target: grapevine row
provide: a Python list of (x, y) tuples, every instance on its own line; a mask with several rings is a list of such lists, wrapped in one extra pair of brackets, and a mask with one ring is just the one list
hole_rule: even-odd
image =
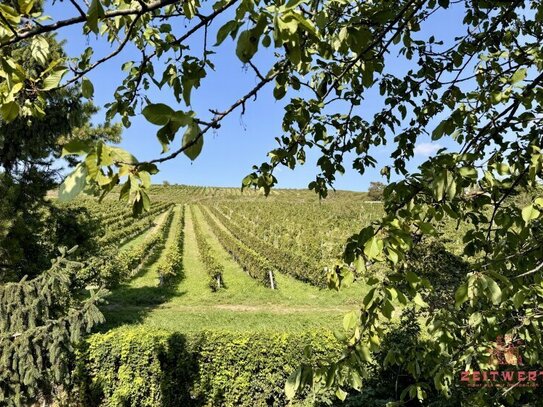
[(159, 229), (149, 235), (143, 242), (132, 247), (130, 249), (121, 251), (117, 257), (120, 267), (125, 271), (124, 275), (128, 278), (132, 277), (136, 274), (140, 267), (144, 265), (149, 258), (153, 257), (154, 254), (161, 251), (165, 243), (172, 224), (174, 214), (174, 210), (169, 210), (166, 218), (161, 225)]
[(208, 224), (222, 246), (244, 270), (252, 277), (268, 287), (275, 288), (275, 283), (273, 273), (273, 267), (268, 260), (244, 244), (230, 233), (221, 228), (221, 227), (209, 212), (206, 212)]
[(290, 251), (281, 250), (270, 243), (262, 240), (255, 236), (246, 229), (241, 227), (239, 223), (233, 222), (229, 219), (221, 212), (217, 208), (209, 207), (211, 211), (230, 232), (238, 239), (246, 245), (252, 248), (272, 263), (282, 273), (291, 275), (296, 278), (304, 282), (308, 282), (314, 285), (324, 287), (326, 284), (326, 279), (324, 273), (319, 269), (315, 269), (315, 265), (302, 257)]
[(162, 255), (157, 264), (157, 272), (159, 275), (161, 286), (165, 280), (168, 280), (175, 276), (179, 276), (182, 266), (183, 243), (184, 215), (185, 205), (175, 211), (172, 227), (174, 232), (169, 237)]
[[(95, 283), (104, 284), (109, 287), (115, 286), (130, 277), (138, 266), (145, 258), (146, 253), (154, 252), (155, 248), (158, 249), (164, 239), (163, 235), (167, 233), (168, 226), (171, 222), (171, 209), (168, 217), (158, 230), (147, 238), (140, 244), (127, 250), (123, 250), (119, 252), (119, 245), (112, 240), (110, 244), (102, 246), (100, 254), (88, 260), (85, 267), (80, 271), (79, 276), (81, 281), (87, 283), (91, 282)], [(151, 220), (151, 224), (144, 224), (147, 229), (152, 225), (152, 218), (146, 219), (145, 222)], [(138, 234), (142, 232), (146, 228), (143, 228)], [(137, 225), (141, 226), (141, 220)]]
[(223, 286), (223, 275), (224, 267), (215, 257), (212, 249), (205, 237), (195, 214), (194, 206), (191, 206), (191, 214), (193, 221), (193, 225), (200, 258), (206, 270), (209, 277), (209, 285), (212, 291), (216, 291)]
[(132, 218), (128, 218), (123, 224), (117, 225), (115, 229), (110, 228), (103, 237), (99, 239), (99, 243), (103, 245), (115, 244), (115, 245), (120, 246), (150, 228), (153, 224), (154, 217), (163, 212), (171, 205), (169, 204), (159, 204), (154, 207), (142, 217), (136, 220)]

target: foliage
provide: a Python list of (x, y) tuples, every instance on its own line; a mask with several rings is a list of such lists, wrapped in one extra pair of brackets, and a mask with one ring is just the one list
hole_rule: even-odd
[(383, 195), (385, 187), (385, 184), (384, 184), (380, 182), (370, 182), (370, 185), (368, 189), (368, 199), (372, 201), (380, 201), (383, 199)]
[(178, 205), (174, 210), (174, 217), (172, 221), (172, 230), (173, 232), (167, 242), (163, 253), (157, 265), (157, 272), (159, 275), (161, 284), (166, 280), (170, 280), (175, 277), (182, 277), (183, 238), (184, 234), (184, 215), (185, 207), (184, 205), (180, 207)]
[(13, 281), (18, 281), (24, 276), (34, 277), (50, 267), (50, 258), (60, 246), (71, 247), (78, 246), (78, 250), (74, 253), (73, 258), (80, 261), (84, 256), (94, 255), (99, 250), (98, 237), (102, 229), (100, 223), (92, 217), (88, 208), (80, 206), (63, 207), (49, 201), (44, 201), (41, 205), (31, 201), (35, 198), (27, 194), (29, 185), (24, 186), (7, 181), (0, 180), (0, 189), (8, 192), (0, 198), (6, 205), (0, 207), (0, 225), (6, 225), (0, 229), (0, 282)]
[[(104, 334), (96, 334), (87, 339), (87, 344), (80, 354), (78, 365), (80, 403), (87, 406), (115, 406), (121, 404), (126, 406), (199, 405), (246, 406), (267, 405), (282, 405), (286, 403), (283, 387), (286, 379), (301, 361), (314, 364), (337, 353), (337, 343), (329, 333), (311, 332), (303, 334), (263, 334), (255, 333), (203, 332), (187, 336), (162, 330), (152, 331), (144, 327), (116, 329)], [(312, 355), (304, 356), (304, 347), (308, 344), (314, 345)]]
[(34, 401), (43, 400), (69, 385), (73, 361), (73, 346), (96, 324), (103, 322), (103, 317), (97, 307), (105, 293), (102, 289), (83, 297), (69, 290), (75, 265), (63, 257), (71, 252), (61, 251), (63, 256), (55, 260), (51, 269), (33, 280), (5, 284), (0, 287), (0, 404), (10, 406), (19, 406), (28, 405)]
[[(26, 274), (34, 276), (50, 267), (49, 259), (53, 256), (57, 247), (63, 245), (70, 247), (83, 244), (90, 250), (89, 244), (93, 234), (89, 222), (81, 222), (80, 231), (69, 217), (77, 217), (80, 221), (85, 218), (76, 211), (63, 213), (59, 207), (52, 205), (44, 198), (48, 190), (53, 189), (60, 180), (59, 170), (55, 169), (52, 158), (60, 155), (62, 139), (71, 138), (83, 138), (115, 142), (119, 140), (120, 127), (105, 125), (96, 127), (90, 124), (91, 116), (99, 110), (90, 102), (81, 103), (79, 90), (69, 87), (49, 92), (44, 97), (44, 104), (37, 115), (8, 119), (0, 117), (0, 208), (0, 220), (3, 231), (0, 237), (1, 273), (0, 280), (21, 278)], [(20, 68), (37, 75), (45, 70), (47, 64), (63, 56), (61, 45), (51, 36), (45, 36), (31, 46), (21, 43), (2, 51), (2, 60), (17, 64)], [(16, 98), (23, 111), (29, 109), (35, 96), (32, 89), (24, 89), (20, 83), (21, 89)], [(85, 241), (70, 242), (63, 238), (63, 234), (89, 235)], [(37, 52), (38, 48), (47, 50), (46, 54)]]

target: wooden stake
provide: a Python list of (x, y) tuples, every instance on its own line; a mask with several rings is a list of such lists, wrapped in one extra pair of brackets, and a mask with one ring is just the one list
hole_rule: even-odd
[(274, 291), (275, 287), (274, 280), (272, 271), (270, 269), (269, 272), (269, 277), (272, 291), (273, 289)]

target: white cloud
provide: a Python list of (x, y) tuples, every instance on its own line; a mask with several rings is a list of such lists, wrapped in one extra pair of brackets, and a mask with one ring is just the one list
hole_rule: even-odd
[(443, 147), (440, 144), (436, 143), (421, 143), (417, 145), (416, 145), (414, 150), (414, 154), (416, 155), (429, 156), (434, 154)]

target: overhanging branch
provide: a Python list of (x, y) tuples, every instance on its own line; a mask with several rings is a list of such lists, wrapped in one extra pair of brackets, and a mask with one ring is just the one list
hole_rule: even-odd
[[(58, 30), (58, 29), (86, 22), (89, 17), (86, 15), (80, 15), (80, 16), (58, 21), (52, 24), (20, 30), (14, 32), (15, 37), (4, 42), (0, 43), (0, 48), (20, 42), (22, 40), (31, 38), (35, 36)], [(120, 16), (139, 15), (159, 9), (168, 5), (174, 4), (179, 2), (179, 0), (158, 0), (148, 4), (146, 9), (136, 8), (132, 8), (121, 10), (116, 10), (106, 11), (104, 16), (100, 20), (106, 20)]]
[(240, 106), (244, 106), (247, 100), (256, 95), (265, 85), (274, 80), (278, 74), (277, 72), (268, 76), (262, 80), (249, 92), (224, 111), (220, 112), (214, 111), (215, 116), (212, 121), (209, 122), (193, 140), (169, 155), (161, 158), (152, 160), (148, 162), (139, 164), (150, 164), (161, 163), (173, 159), (186, 150), (196, 144), (201, 137), (212, 128), (216, 128), (221, 121)]

